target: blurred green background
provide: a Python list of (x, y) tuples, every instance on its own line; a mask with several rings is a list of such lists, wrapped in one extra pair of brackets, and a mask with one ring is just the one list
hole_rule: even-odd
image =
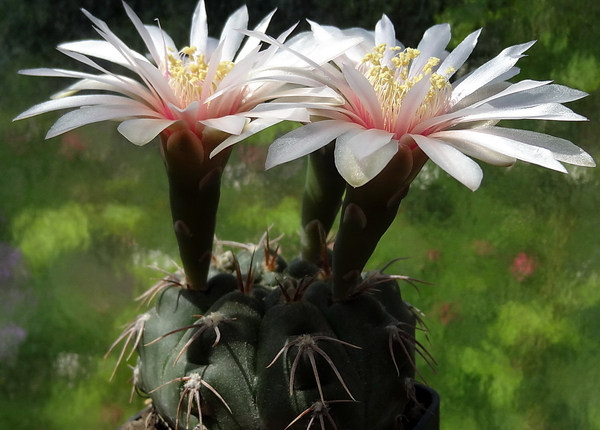
[[(140, 397), (129, 403), (131, 370), (122, 365), (112, 382), (108, 382), (117, 354), (103, 363), (103, 355), (120, 332), (120, 327), (140, 312), (133, 300), (162, 275), (148, 264), (172, 270), (177, 254), (168, 208), (166, 180), (156, 143), (138, 149), (117, 134), (115, 122), (90, 126), (44, 142), (44, 135), (58, 115), (50, 114), (13, 124), (10, 119), (67, 85), (68, 81), (17, 76), (18, 69), (34, 67), (77, 68), (76, 64), (53, 49), (58, 43), (96, 37), (80, 6), (107, 21), (111, 28), (135, 49), (143, 48), (119, 1), (96, 2), (92, 0), (0, 0), (0, 412), (0, 429), (113, 430), (144, 405)], [(432, 351), (439, 363), (437, 376), (422, 365), (427, 381), (442, 395), (442, 430), (545, 430), (600, 429), (600, 174), (598, 169), (569, 168), (569, 176), (520, 163), (509, 169), (485, 166), (483, 186), (474, 194), (429, 163), (411, 189), (391, 230), (385, 236), (371, 262), (372, 269), (396, 257), (410, 257), (392, 266), (391, 272), (407, 275), (435, 284), (420, 286), (420, 293), (405, 284), (404, 297), (426, 314)], [(512, 124), (568, 138), (600, 159), (597, 138), (600, 134), (600, 1), (455, 0), (449, 1), (268, 0), (250, 3), (251, 25), (278, 6), (270, 34), (277, 34), (304, 17), (342, 27), (360, 26), (371, 29), (384, 12), (396, 25), (398, 39), (413, 47), (428, 25), (449, 21), (453, 27), (452, 47), (471, 31), (485, 26), (480, 42), (467, 66), (473, 68), (509, 45), (535, 39), (539, 41), (519, 63), (522, 79), (551, 80), (590, 92), (590, 96), (569, 106), (590, 119), (590, 123), (526, 123)], [(271, 223), (273, 235), (285, 234), (281, 248), (287, 260), (298, 254), (299, 196), (303, 182), (304, 160), (263, 173), (262, 168), (267, 146), (282, 129), (270, 130), (237, 147), (227, 170), (217, 233), (223, 239), (255, 242)], [(180, 46), (185, 45), (195, 1), (129, 1), (146, 24), (157, 18)], [(207, 0), (210, 33), (217, 37), (225, 17), (244, 2)]]

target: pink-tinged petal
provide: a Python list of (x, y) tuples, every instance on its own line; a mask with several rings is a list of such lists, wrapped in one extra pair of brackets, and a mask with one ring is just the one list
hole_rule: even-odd
[(141, 70), (140, 71), (140, 76), (146, 81), (147, 85), (155, 90), (159, 98), (166, 103), (172, 103), (176, 105), (179, 103), (167, 81), (160, 71), (155, 66), (148, 62), (139, 61), (137, 64)]
[(351, 138), (347, 139), (345, 137), (345, 144), (352, 152), (356, 160), (359, 161), (369, 156), (383, 147), (393, 140), (394, 134), (378, 129), (370, 129), (366, 130), (361, 130)]
[(380, 103), (373, 87), (366, 77), (356, 69), (346, 66), (342, 66), (342, 71), (350, 87), (362, 105), (369, 118), (364, 118), (366, 123), (372, 127), (383, 128), (383, 120)]
[(294, 130), (279, 138), (274, 141), (269, 148), (266, 163), (266, 169), (300, 158), (323, 147), (343, 133), (352, 129), (358, 128), (356, 124), (345, 122), (327, 120), (309, 124)]
[(221, 60), (221, 56), (224, 45), (221, 41), (214, 51), (208, 63), (208, 69), (207, 69), (202, 88), (201, 98), (200, 102), (202, 115), (208, 107), (206, 103), (206, 99), (212, 94), (212, 86), (214, 78), (219, 66)]
[(212, 158), (223, 150), (245, 139), (250, 136), (259, 132), (282, 121), (278, 119), (264, 118), (263, 120), (262, 118), (253, 121), (246, 125), (243, 132), (238, 135), (232, 135), (219, 144), (211, 153), (210, 156)]
[(340, 174), (348, 184), (354, 187), (362, 186), (379, 174), (398, 151), (398, 140), (390, 140), (384, 145), (380, 147), (375, 151), (359, 159), (354, 151), (356, 139), (361, 139), (362, 132), (358, 131), (352, 130), (343, 134), (337, 138), (334, 153), (335, 164)]
[(176, 120), (142, 118), (140, 119), (134, 119), (125, 121), (120, 124), (117, 129), (123, 136), (131, 142), (137, 145), (144, 145), (150, 142), (164, 130), (176, 122)]
[(229, 134), (238, 135), (242, 132), (244, 128), (249, 121), (248, 119), (241, 116), (233, 115), (230, 115), (221, 117), (203, 120), (199, 121), (201, 123), (212, 128), (217, 129)]
[(95, 95), (87, 95), (75, 96), (54, 100), (47, 101), (34, 106), (17, 116), (14, 120), (18, 120), (49, 112), (57, 110), (86, 106), (106, 104), (114, 105), (125, 104), (129, 104), (132, 99), (111, 95), (93, 94)]
[(409, 90), (404, 99), (399, 113), (396, 118), (396, 122), (393, 128), (397, 136), (401, 136), (409, 131), (412, 124), (415, 119), (416, 113), (429, 90), (430, 85), (427, 79), (423, 79), (418, 82)]
[(523, 44), (512, 46), (503, 50), (500, 54), (477, 69), (455, 87), (452, 93), (452, 102), (453, 104), (470, 94), (511, 69), (522, 56), (523, 52), (530, 48), (535, 42), (529, 42)]
[[(236, 63), (250, 55), (258, 46), (259, 48), (260, 41), (255, 38), (248, 38), (239, 52), (236, 58)], [(261, 20), (254, 30), (260, 32), (265, 33), (276, 10), (274, 10)]]
[(468, 59), (476, 45), (482, 29), (479, 29), (466, 37), (444, 60), (440, 65), (437, 72), (449, 79), (465, 62)]
[(128, 16), (134, 25), (136, 29), (142, 38), (144, 42), (156, 64), (160, 64), (161, 58), (152, 38), (148, 31), (144, 25), (139, 18), (131, 8), (123, 1), (123, 5)]
[(409, 73), (409, 78), (419, 75), (424, 67), (431, 57), (440, 58), (443, 56), (444, 50), (450, 40), (451, 36), (450, 28), (449, 24), (438, 24), (428, 29), (424, 34), (417, 48), (420, 52), (420, 54), (412, 63)]
[(207, 49), (208, 30), (206, 9), (204, 0), (200, 0), (193, 14), (190, 38), (190, 46), (196, 47), (199, 52), (206, 53)]
[(167, 64), (167, 62), (169, 51), (174, 53), (178, 52), (177, 48), (174, 42), (170, 36), (163, 30), (158, 27), (154, 26), (146, 25), (145, 28), (146, 28), (154, 46), (156, 51), (159, 56), (159, 60), (156, 65)]
[(59, 118), (47, 133), (46, 138), (51, 138), (84, 125), (90, 124), (107, 120), (111, 120), (129, 118), (137, 116), (142, 116), (154, 118), (161, 118), (158, 114), (152, 110), (138, 103), (139, 106), (133, 106), (119, 105), (115, 106), (109, 105), (104, 105), (88, 107), (84, 107), (66, 114)]
[(183, 109), (170, 103), (168, 105), (170, 111), (173, 116), (186, 122), (191, 125), (197, 122), (200, 105), (198, 101), (194, 101), (184, 108)]
[(242, 6), (229, 17), (221, 33), (220, 42), (224, 43), (221, 59), (223, 61), (232, 61), (242, 42), (244, 35), (237, 30), (246, 30), (248, 21), (248, 11), (246, 6)]
[(473, 191), (477, 190), (481, 183), (483, 176), (483, 172), (478, 164), (457, 149), (440, 140), (414, 134), (410, 135), (417, 144), (431, 160), (450, 175)]
[(491, 127), (478, 130), (480, 132), (502, 137), (525, 144), (547, 149), (552, 152), (554, 158), (558, 161), (574, 165), (589, 167), (595, 167), (596, 164), (590, 155), (568, 140), (545, 134), (524, 130), (500, 127)]
[(477, 129), (472, 130), (457, 130), (440, 132), (434, 134), (435, 138), (446, 141), (455, 142), (460, 141), (468, 144), (481, 146), (517, 159), (544, 167), (562, 172), (567, 172), (562, 164), (555, 159), (552, 152), (541, 147), (533, 146), (498, 135), (491, 134)]

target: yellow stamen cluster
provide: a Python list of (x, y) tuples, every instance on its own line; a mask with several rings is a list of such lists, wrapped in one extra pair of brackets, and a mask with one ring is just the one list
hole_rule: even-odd
[[(168, 77), (170, 86), (181, 103), (181, 108), (184, 108), (194, 101), (200, 101), (209, 66), (206, 62), (206, 58), (204, 53), (197, 53), (196, 47), (186, 47), (180, 51), (180, 55), (168, 53)], [(221, 61), (218, 66), (211, 84), (210, 92), (215, 91), (218, 85), (231, 70), (235, 64), (230, 61)]]
[[(437, 110), (441, 101), (440, 97), (445, 100), (445, 91), (451, 87), (446, 77), (433, 71), (434, 67), (438, 65), (440, 60), (434, 57), (429, 58), (421, 70), (411, 72), (410, 67), (416, 58), (421, 54), (419, 50), (410, 48), (403, 49), (397, 46), (388, 48), (385, 44), (380, 44), (364, 57), (360, 68), (375, 90), (380, 103), (384, 119), (384, 127), (390, 131), (392, 131), (404, 99), (412, 87), (425, 77), (429, 75), (430, 87), (419, 108), (416, 115), (421, 118), (433, 109)], [(393, 51), (393, 55), (386, 64), (382, 64), (387, 51)]]

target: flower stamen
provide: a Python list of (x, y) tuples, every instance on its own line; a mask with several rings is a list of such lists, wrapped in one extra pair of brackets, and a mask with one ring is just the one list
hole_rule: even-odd
[[(169, 85), (180, 102), (182, 109), (195, 101), (201, 101), (202, 97), (202, 92), (209, 68), (205, 54), (198, 52), (195, 46), (183, 48), (177, 56), (170, 52), (167, 57), (168, 62), (166, 75), (168, 79)], [(218, 66), (212, 79), (211, 88), (211, 93), (215, 91), (218, 85), (233, 68), (234, 63), (230, 61), (221, 61)]]
[[(424, 78), (429, 77), (430, 86), (419, 107), (415, 113), (415, 123), (436, 114), (445, 106), (451, 90), (451, 86), (445, 76), (434, 72), (435, 67), (439, 65), (440, 61), (437, 57), (430, 57), (420, 70), (412, 70), (415, 60), (422, 54), (419, 50), (411, 48), (403, 49), (397, 46), (387, 48), (386, 44), (380, 44), (364, 57), (358, 68), (370, 82), (375, 91), (381, 107), (385, 129), (391, 132), (396, 132), (395, 127), (405, 98), (411, 89)], [(382, 64), (386, 51), (393, 51), (394, 55), (387, 64)]]

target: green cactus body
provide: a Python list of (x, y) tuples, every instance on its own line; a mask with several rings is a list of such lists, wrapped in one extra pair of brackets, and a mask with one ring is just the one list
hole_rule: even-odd
[[(414, 375), (414, 340), (415, 317), (402, 300), (397, 282), (382, 275), (367, 277), (357, 294), (345, 301), (332, 301), (332, 285), (315, 266), (299, 259), (288, 267), (282, 259), (265, 254), (270, 264), (254, 260), (248, 251), (241, 251), (230, 268), (212, 268), (206, 291), (192, 291), (173, 285), (161, 291), (153, 308), (144, 315), (145, 322), (137, 348), (139, 355), (137, 388), (151, 396), (156, 412), (174, 429), (273, 430), (318, 428), (348, 430), (394, 430), (410, 399)], [(404, 336), (394, 336), (400, 330)]]

